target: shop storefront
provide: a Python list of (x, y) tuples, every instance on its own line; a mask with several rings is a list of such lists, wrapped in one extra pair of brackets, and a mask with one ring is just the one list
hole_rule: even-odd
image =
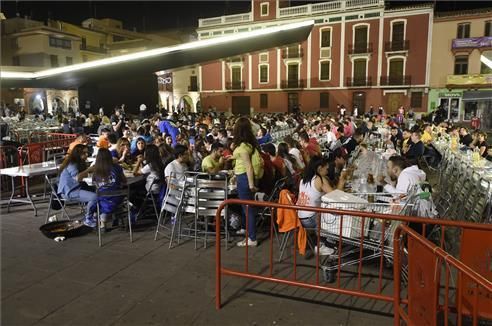
[(481, 122), (481, 129), (486, 129), (488, 130), (492, 129), (492, 90), (480, 90), (478, 91), (467, 91), (463, 92), (463, 96), (464, 108), (463, 112), (464, 114), (463, 120), (468, 121), (475, 117), (479, 118)]
[(455, 91), (451, 92), (438, 92), (437, 106), (441, 106), (447, 113), (447, 120), (456, 121), (464, 120), (462, 110), (461, 111), (462, 105), (462, 97), (463, 93), (460, 91)]

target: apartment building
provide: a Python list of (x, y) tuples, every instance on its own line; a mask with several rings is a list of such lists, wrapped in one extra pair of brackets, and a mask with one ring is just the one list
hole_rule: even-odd
[(199, 71), (202, 108), (215, 107), (219, 110), (237, 113), (262, 112), (280, 112), (291, 111), (298, 107), (303, 111), (335, 111), (338, 103), (350, 108), (357, 106), (360, 112), (367, 110), (372, 105), (376, 107), (382, 105), (389, 114), (395, 112), (400, 105), (411, 107), (416, 111), (426, 111), (429, 82), (428, 68), (430, 64), (431, 32), (433, 17), (433, 7), (428, 5), (418, 5), (386, 10), (383, 0), (361, 0), (333, 1), (290, 7), (286, 1), (272, 0), (251, 0), (251, 12), (233, 15), (200, 19), (197, 31), (199, 39), (203, 39), (261, 29), (266, 27), (313, 19), (316, 24), (306, 41), (281, 48), (273, 48), (257, 53), (246, 53), (240, 56), (202, 64)]

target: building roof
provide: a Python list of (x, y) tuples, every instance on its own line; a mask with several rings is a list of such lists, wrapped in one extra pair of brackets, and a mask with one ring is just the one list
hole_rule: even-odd
[(481, 16), (488, 15), (488, 17), (491, 17), (492, 13), (492, 7), (487, 7), (483, 8), (472, 9), (466, 10), (454, 11), (436, 12), (434, 18), (436, 19), (440, 19), (460, 17), (467, 16)]

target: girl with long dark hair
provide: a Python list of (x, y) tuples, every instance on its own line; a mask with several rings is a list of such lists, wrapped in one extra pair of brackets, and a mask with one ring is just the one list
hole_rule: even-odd
[[(244, 200), (253, 200), (255, 192), (258, 190), (255, 185), (255, 179), (252, 161), (252, 156), (255, 150), (260, 151), (255, 135), (253, 133), (251, 123), (249, 119), (245, 117), (241, 117), (236, 121), (233, 132), (234, 146), (233, 158), (235, 162), (234, 172), (237, 179), (237, 190), (239, 199)], [(248, 238), (237, 243), (238, 246), (257, 246), (256, 235), (256, 209), (250, 206), (242, 205), (243, 212), (242, 217), (242, 226), (248, 228)], [(245, 234), (243, 227), (238, 233)], [(246, 213), (248, 216), (248, 224), (246, 227)]]
[[(160, 188), (165, 179), (164, 174), (164, 165), (158, 147), (152, 144), (147, 146), (145, 152), (144, 156), (139, 158), (135, 166), (134, 173), (136, 175), (140, 175), (142, 174), (147, 175), (146, 182), (146, 191), (152, 191), (152, 193), (158, 193), (160, 190)], [(142, 164), (145, 160), (145, 165)]]
[(59, 175), (58, 192), (65, 198), (84, 203), (87, 203), (85, 219), (84, 224), (91, 227), (96, 227), (96, 222), (93, 215), (96, 209), (96, 203), (97, 197), (95, 192), (82, 189), (81, 181), (93, 171), (93, 167), (88, 167), (86, 163), (88, 156), (88, 149), (86, 145), (78, 144), (72, 150), (66, 157), (59, 169), (60, 177)]
[[(120, 165), (114, 162), (110, 150), (101, 148), (98, 152), (94, 166), (93, 183), (98, 189), (99, 193), (109, 192), (121, 189), (127, 182), (126, 178)], [(108, 214), (112, 214), (115, 210), (123, 201), (123, 196), (105, 196), (98, 199), (100, 210), (100, 219), (102, 223), (106, 222)]]

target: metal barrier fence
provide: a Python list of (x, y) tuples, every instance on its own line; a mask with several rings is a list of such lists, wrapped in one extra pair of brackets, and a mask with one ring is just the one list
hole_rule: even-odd
[[(39, 132), (37, 133), (33, 133), (39, 142), (28, 143), (19, 148), (19, 156), (23, 158), (22, 164), (30, 164), (43, 162), (52, 159), (54, 155), (66, 152), (71, 142), (75, 140), (77, 136), (76, 134), (50, 133), (45, 133)], [(30, 138), (33, 140), (36, 138)]]
[[(338, 235), (338, 240), (333, 244), (337, 248), (335, 256), (327, 256), (322, 262), (319, 254), (322, 231), (318, 228), (308, 231), (314, 231), (316, 235), (315, 264), (315, 280), (304, 280), (298, 277), (297, 250), (297, 241), (300, 230), (297, 226), (292, 230), (294, 234), (293, 241), (294, 252), (292, 262), (292, 271), (287, 277), (274, 275), (274, 235), (277, 231), (275, 227), (274, 214), (270, 216), (270, 231), (268, 243), (269, 247), (268, 267), (266, 273), (252, 273), (249, 262), (249, 247), (245, 246), (244, 270), (235, 270), (224, 266), (222, 260), (220, 232), (216, 232), (216, 309), (221, 309), (221, 277), (225, 275), (310, 289), (347, 295), (393, 303), (395, 307), (395, 325), (397, 320), (402, 314), (400, 309), (397, 314), (396, 304), (408, 304), (408, 299), (401, 299), (393, 290), (383, 286), (384, 264), (388, 261), (393, 264), (394, 275), (399, 275), (398, 281), (403, 279), (400, 275), (408, 275), (406, 265), (402, 264), (402, 254), (396, 251), (401, 249), (406, 240), (395, 230), (403, 224), (408, 224), (421, 229), (422, 235), (437, 234), (436, 240), (439, 244), (434, 251), (439, 254), (443, 254), (446, 243), (446, 236), (451, 229), (460, 231), (467, 230), (476, 230), (481, 232), (492, 239), (492, 225), (398, 215), (373, 213), (367, 212), (279, 204), (275, 203), (230, 199), (223, 202), (217, 211), (216, 220), (216, 230), (220, 229), (222, 209), (229, 205), (241, 205), (261, 207), (269, 207), (273, 210), (294, 210), (297, 215), (298, 210), (316, 212), (317, 225), (321, 225), (321, 214), (329, 214), (340, 219)], [(377, 280), (377, 289), (373, 292), (362, 287), (362, 272), (368, 247), (371, 259), (379, 262)], [(379, 221), (381, 237), (371, 240), (367, 232), (360, 232), (356, 234), (357, 239), (348, 239), (344, 231), (344, 223), (353, 223), (353, 219), (359, 219), (358, 223), (363, 230), (374, 221)], [(348, 288), (341, 285), (341, 273), (348, 270), (342, 270), (343, 262), (345, 258), (344, 252), (348, 252), (359, 259), (356, 265), (354, 288)], [(329, 270), (336, 271), (336, 276), (330, 281), (335, 281), (333, 285), (324, 284), (320, 282), (320, 269), (327, 264), (334, 264)], [(463, 272), (475, 281), (477, 277), (469, 268)], [(487, 290), (492, 287), (491, 281), (484, 280)], [(464, 265), (456, 264), (459, 268), (463, 269)], [(246, 215), (246, 226), (250, 217)], [(462, 238), (462, 248), (466, 239)], [(409, 288), (416, 285), (408, 283)], [(358, 244), (354, 251), (354, 243)], [(461, 256), (462, 261), (467, 257)], [(388, 237), (388, 233), (395, 234)], [(437, 310), (432, 312), (437, 315)]]

